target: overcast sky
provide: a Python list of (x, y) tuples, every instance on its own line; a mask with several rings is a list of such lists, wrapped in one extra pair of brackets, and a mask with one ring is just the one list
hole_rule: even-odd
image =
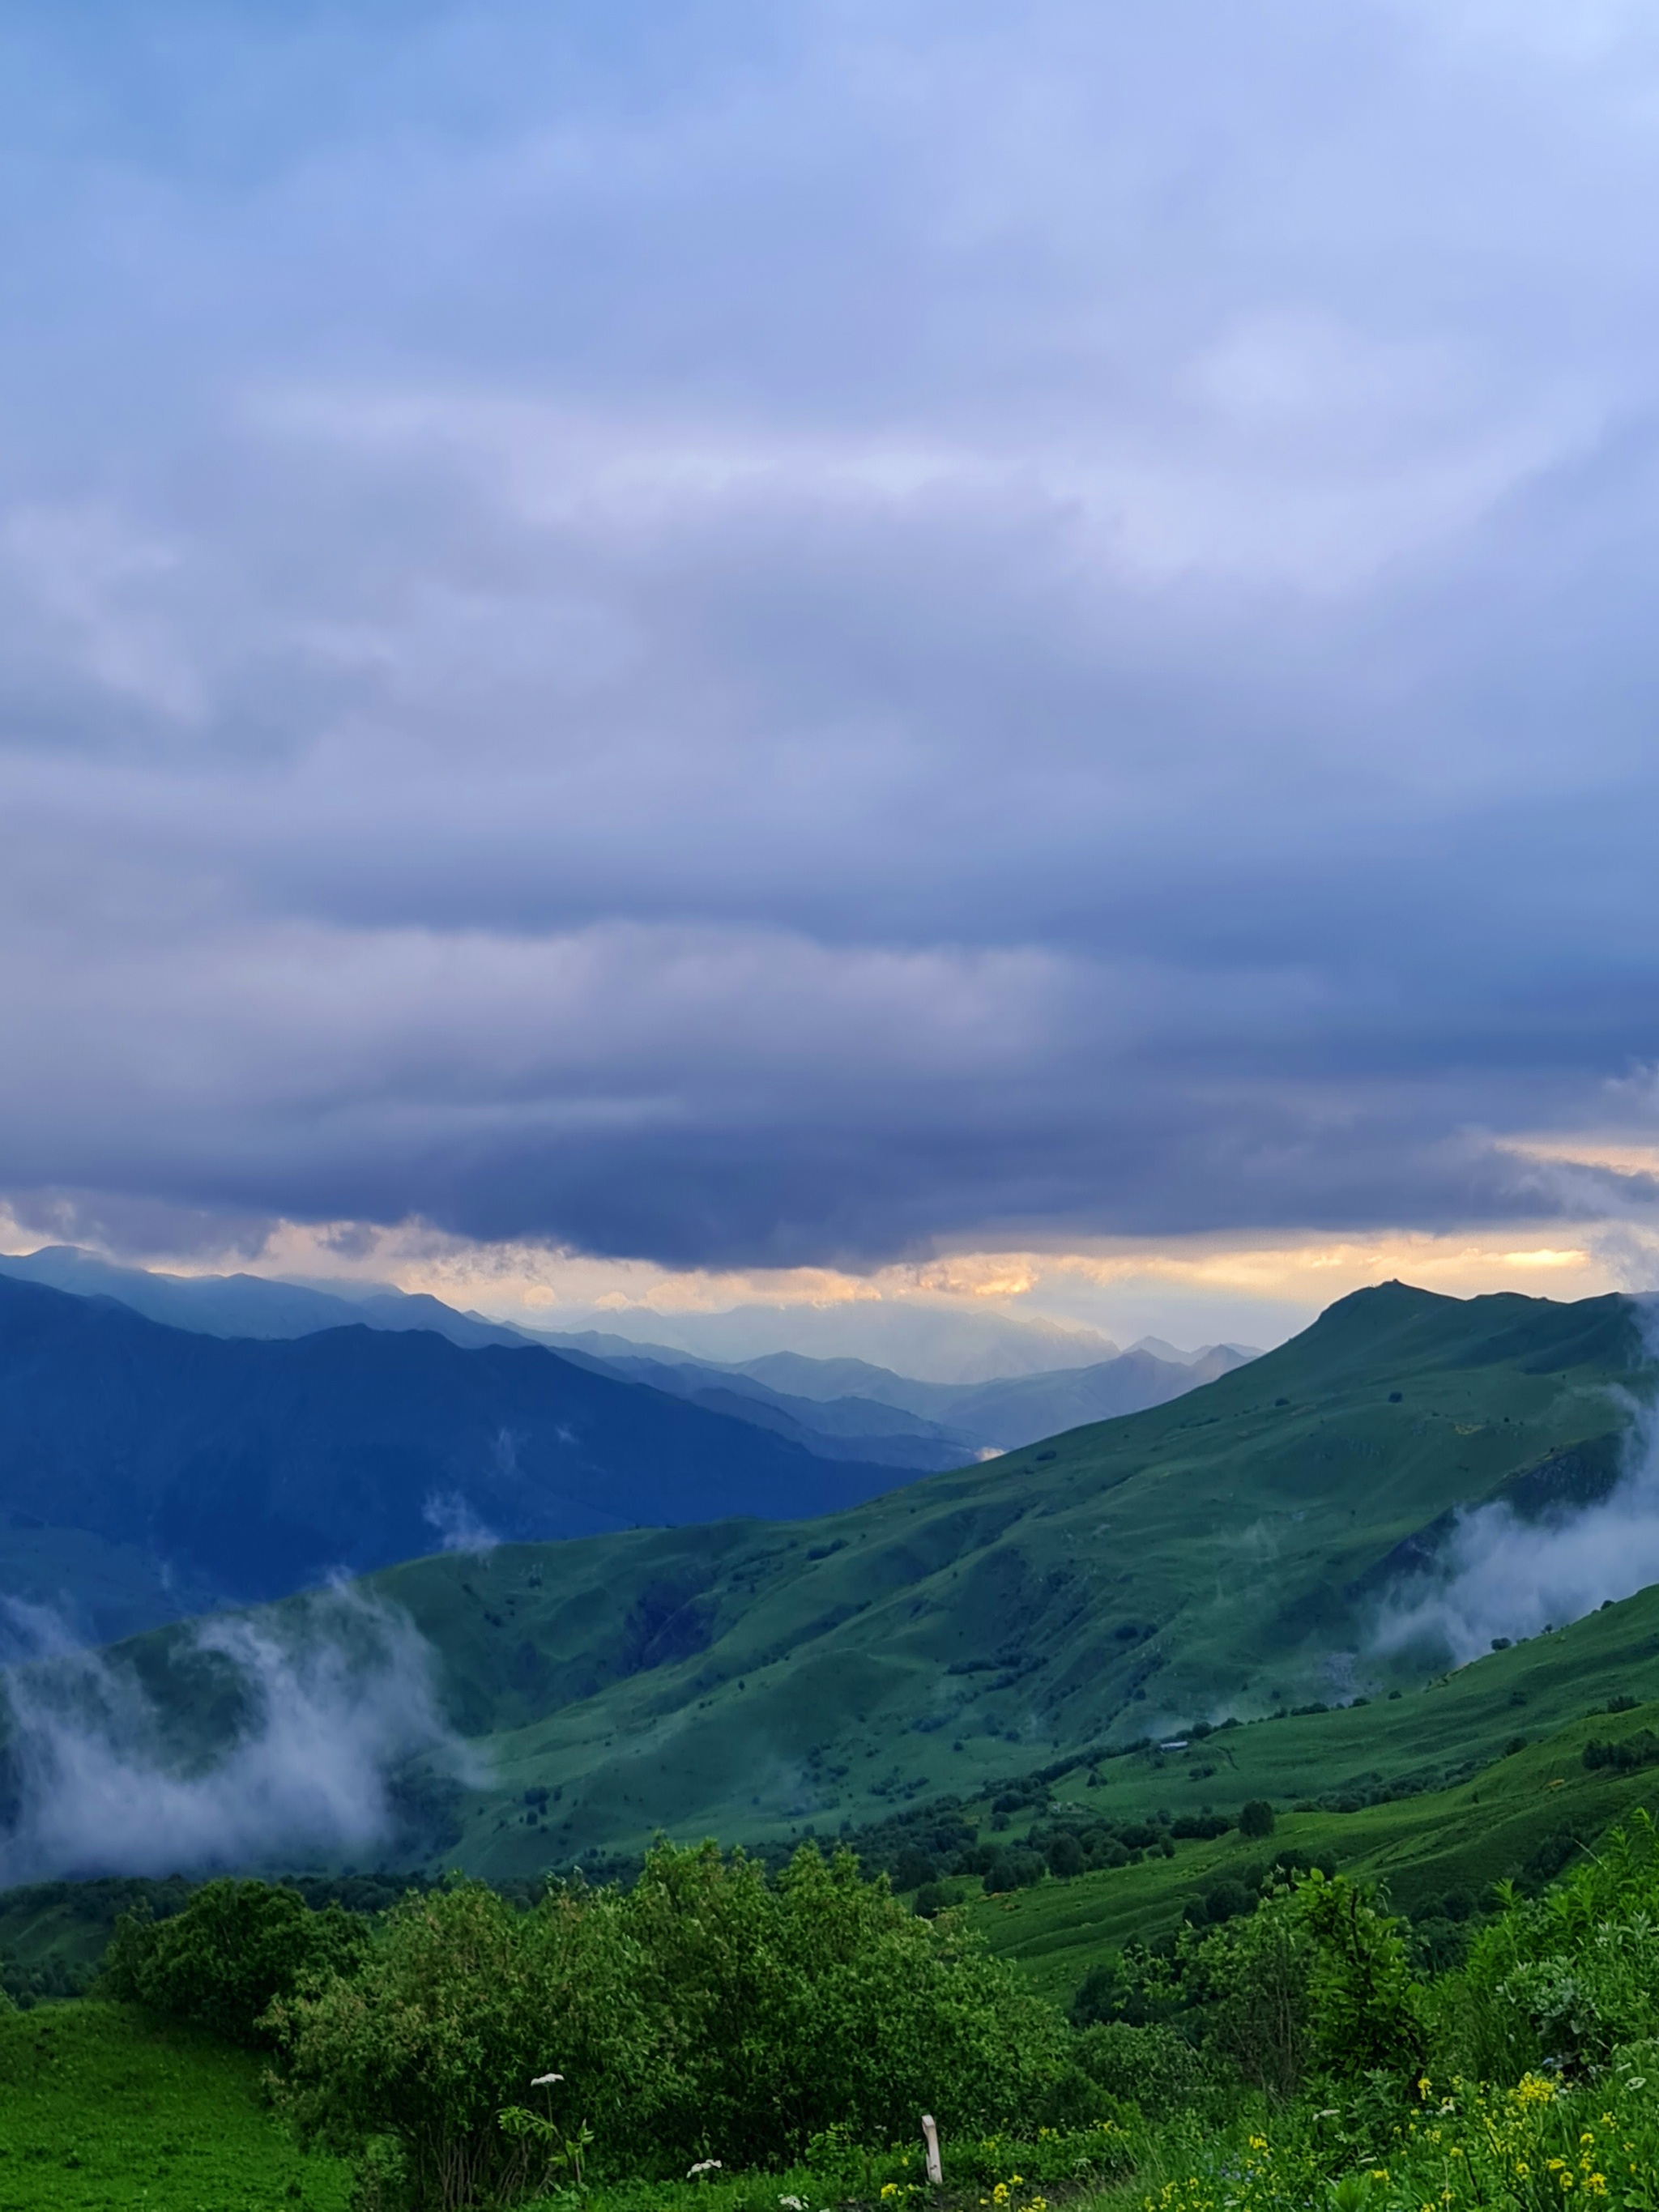
[(16, 1243), (60, 1235), (185, 1259), (426, 1249), (486, 1275), (556, 1261), (582, 1282), (908, 1282), (943, 1255), (1123, 1254), (1174, 1267), (1223, 1250), (1479, 1253), (1491, 1281), (1559, 1264), (1575, 1289), (1648, 1273), (1659, 1024), (1659, 12), (1650, 0), (937, 0), (248, 4), (11, 5), (0, 46), (0, 1177)]

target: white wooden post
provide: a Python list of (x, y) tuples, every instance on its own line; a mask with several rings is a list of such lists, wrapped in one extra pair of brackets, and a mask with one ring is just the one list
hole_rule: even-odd
[(927, 2173), (928, 2183), (936, 2187), (942, 2185), (942, 2170), (938, 2131), (934, 2118), (925, 2113), (921, 2119), (926, 2149)]

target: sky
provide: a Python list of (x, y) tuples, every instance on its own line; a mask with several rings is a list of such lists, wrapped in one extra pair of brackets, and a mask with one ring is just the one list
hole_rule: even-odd
[(1578, 1295), (1659, 1279), (1659, 7), (1651, 0), (744, 0), (46, 5), (14, 0), (0, 32), (0, 1243), (69, 1240), (154, 1264), (372, 1276), (519, 1313), (933, 1306), (1133, 1336), (1271, 1342), (1364, 1279)]

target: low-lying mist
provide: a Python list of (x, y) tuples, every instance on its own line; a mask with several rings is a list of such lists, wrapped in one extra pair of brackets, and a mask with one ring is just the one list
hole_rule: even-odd
[(439, 1711), (431, 1649), (404, 1614), (352, 1590), (324, 1591), (281, 1614), (234, 1616), (204, 1621), (157, 1661), (67, 1650), (10, 1668), (0, 1680), (5, 1738), (0, 1754), (0, 1885), (61, 1876), (241, 1869), (372, 1854), (404, 1838), (410, 1768), (467, 1779), (467, 1753)]
[(1629, 1431), (1626, 1469), (1607, 1495), (1592, 1504), (1526, 1518), (1505, 1500), (1477, 1506), (1459, 1515), (1431, 1577), (1417, 1577), (1389, 1597), (1375, 1626), (1373, 1646), (1382, 1653), (1438, 1645), (1460, 1665), (1492, 1649), (1495, 1638), (1517, 1639), (1581, 1618), (1605, 1602), (1627, 1597), (1659, 1580), (1659, 1409), (1640, 1409)]

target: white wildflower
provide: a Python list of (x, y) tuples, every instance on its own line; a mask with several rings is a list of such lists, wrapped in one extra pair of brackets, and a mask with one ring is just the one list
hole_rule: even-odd
[(720, 2170), (722, 2162), (716, 2159), (708, 2159), (694, 2164), (689, 2170), (688, 2178), (695, 2178), (712, 2171)]
[(532, 2088), (550, 2086), (562, 2081), (565, 2078), (562, 2074), (556, 2072), (549, 2072), (532, 2079), (530, 2085)]

